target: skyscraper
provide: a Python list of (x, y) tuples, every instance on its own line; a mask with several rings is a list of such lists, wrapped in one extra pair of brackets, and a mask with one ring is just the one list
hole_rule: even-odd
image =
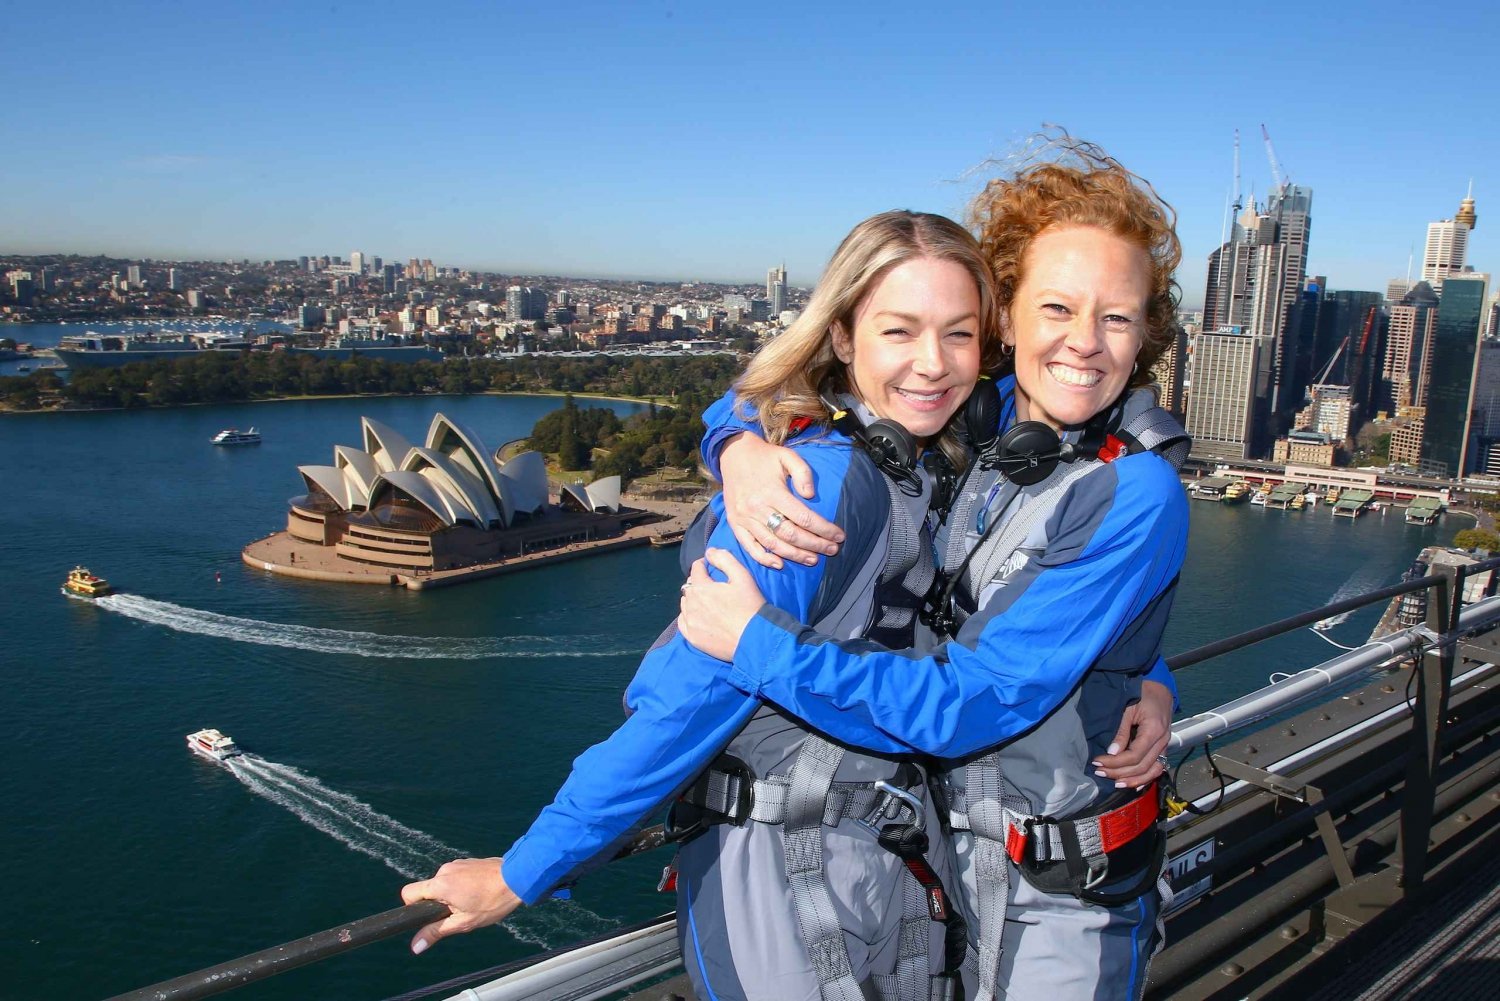
[(784, 286), (787, 284), (787, 274), (784, 262), (782, 265), (770, 268), (767, 273), (766, 290), (766, 296), (767, 300), (774, 300), (773, 286), (778, 283)]
[(1180, 418), (1183, 414), (1183, 390), (1187, 353), (1187, 335), (1181, 324), (1174, 324), (1174, 333), (1167, 347), (1152, 368), (1152, 374), (1160, 391), (1159, 405)]
[(1186, 428), (1193, 441), (1193, 452), (1199, 455), (1231, 459), (1245, 459), (1251, 454), (1255, 397), (1254, 384), (1261, 345), (1259, 339), (1238, 327), (1222, 327), (1217, 330), (1200, 333), (1193, 345), (1191, 388), (1187, 403)]
[(1461, 202), (1460, 208), (1455, 218), (1429, 223), (1422, 267), (1422, 277), (1440, 296), (1446, 278), (1463, 270), (1465, 259), (1468, 232), (1474, 228), (1477, 220), (1474, 201), (1471, 191)]
[(1405, 407), (1425, 405), (1425, 374), (1428, 370), (1430, 337), (1439, 299), (1426, 282), (1418, 282), (1397, 305), (1392, 305), (1381, 376), (1383, 389), (1381, 403), (1394, 413)]
[(1230, 239), (1210, 255), (1205, 296), (1204, 331), (1218, 331), (1228, 326), (1238, 327), (1259, 341), (1253, 393), (1266, 418), (1279, 422), (1290, 416), (1301, 403), (1300, 386), (1306, 383), (1307, 372), (1299, 372), (1298, 346), (1289, 322), (1304, 282), (1310, 229), (1311, 189), (1287, 183), (1280, 186), (1262, 207), (1250, 206), (1235, 221)]
[(1446, 276), (1436, 315), (1431, 342), (1425, 421), (1422, 443), (1422, 462), (1424, 467), (1454, 477), (1461, 477), (1470, 471), (1470, 437), (1481, 318), (1488, 287), (1488, 274), (1462, 272)]

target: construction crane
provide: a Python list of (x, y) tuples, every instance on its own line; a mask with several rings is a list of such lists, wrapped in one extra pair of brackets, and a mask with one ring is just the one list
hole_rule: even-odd
[(1237, 127), (1234, 131), (1234, 190), (1233, 217), (1237, 222), (1243, 207), (1240, 156), (1240, 134)]
[(1262, 123), (1261, 128), (1275, 185), (1279, 192), (1284, 186), (1283, 173), (1266, 126)]
[(1313, 382), (1313, 387), (1327, 385), (1326, 381), (1337, 362), (1350, 341), (1350, 337), (1346, 336), (1341, 343), (1330, 360)]

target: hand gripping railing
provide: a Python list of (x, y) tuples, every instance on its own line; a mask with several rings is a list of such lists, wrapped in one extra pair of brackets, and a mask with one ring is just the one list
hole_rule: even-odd
[[(1181, 753), (1267, 716), (1293, 708), (1332, 685), (1395, 660), (1421, 656), (1422, 676), (1413, 713), (1413, 736), (1401, 835), (1405, 887), (1409, 894), (1420, 887), (1426, 868), (1427, 834), (1431, 827), (1438, 737), (1444, 715), (1457, 642), (1466, 632), (1500, 623), (1500, 599), (1493, 596), (1497, 574), (1492, 574), (1486, 597), (1464, 609), (1461, 600), (1466, 579), (1484, 571), (1500, 569), (1500, 558), (1461, 567), (1441, 567), (1439, 572), (1293, 616), (1171, 657), (1166, 661), (1174, 671), (1300, 628), (1332, 616), (1416, 592), (1428, 592), (1426, 624), (1397, 632), (1281, 680), (1212, 710), (1175, 723), (1168, 750)], [(446, 906), (434, 901), (422, 901), (333, 928), (229, 962), (118, 996), (110, 1001), (195, 1001), (401, 933), (413, 931), (448, 914)], [(643, 832), (621, 856), (663, 844), (659, 827)]]

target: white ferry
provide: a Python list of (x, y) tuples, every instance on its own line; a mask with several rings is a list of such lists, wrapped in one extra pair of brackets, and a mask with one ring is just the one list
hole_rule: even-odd
[(191, 750), (218, 761), (241, 754), (242, 752), (231, 738), (214, 728), (208, 728), (186, 735), (187, 744)]
[(247, 431), (242, 431), (232, 428), (222, 430), (211, 439), (211, 444), (223, 446), (261, 444), (262, 436), (254, 426)]

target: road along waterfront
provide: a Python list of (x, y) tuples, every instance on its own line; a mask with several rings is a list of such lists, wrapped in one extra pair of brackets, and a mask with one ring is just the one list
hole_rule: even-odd
[[(438, 409), (471, 426), (491, 445), (524, 435), (558, 400), (522, 397), (402, 397), (307, 401), (130, 412), (50, 414), (0, 420), (9, 507), (0, 566), (8, 606), (0, 655), (7, 695), (0, 703), (0, 785), (9, 818), (0, 830), (17, 907), (0, 948), (0, 974), (27, 996), (98, 997), (143, 985), (394, 906), (401, 882), (456, 855), (503, 851), (560, 783), (574, 755), (620, 720), (620, 695), (639, 657), (673, 615), (679, 581), (676, 550), (643, 547), (435, 591), (347, 587), (276, 577), (241, 564), (240, 548), (285, 524), (287, 498), (303, 489), (294, 467), (324, 460), (335, 443), (351, 443), (364, 413), (417, 439)], [(1407, 526), (1394, 514), (1336, 521), (1323, 509), (1301, 513), (1199, 504), (1168, 646), (1171, 652), (1395, 580), (1422, 548), (1467, 525)], [(242, 991), (244, 998), (381, 997), (569, 941), (667, 908), (653, 889), (661, 854), (608, 868), (581, 883), (572, 902), (536, 907), (499, 930), (456, 939), (415, 960), (393, 941)], [(1308, 631), (1182, 674), (1185, 713), (1262, 685), (1271, 672), (1322, 658), (1326, 642)], [(234, 770), (187, 753), (182, 735), (209, 725), (225, 730), (255, 757)], [(126, 593), (96, 604), (60, 597), (60, 579), (77, 562), (106, 576)], [(254, 423), (266, 434), (259, 449), (217, 450), (206, 442), (217, 429)], [(1361, 641), (1372, 624), (1356, 616), (1329, 631), (1344, 644)]]

